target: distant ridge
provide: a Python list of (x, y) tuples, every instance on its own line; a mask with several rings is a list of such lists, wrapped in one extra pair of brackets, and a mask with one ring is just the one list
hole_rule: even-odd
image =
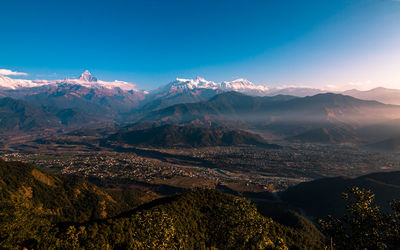
[(400, 136), (398, 136), (393, 138), (392, 138), (377, 142), (377, 143), (367, 145), (366, 147), (371, 150), (379, 151), (384, 152), (392, 152), (396, 153), (400, 152)]
[(39, 105), (34, 105), (28, 102), (20, 100), (16, 100), (12, 98), (7, 97), (5, 98), (0, 98), (0, 133), (20, 133), (46, 131), (70, 127), (70, 128), (95, 126), (97, 124), (105, 122), (101, 119), (90, 113), (85, 113), (79, 110), (71, 108), (64, 109), (50, 108)]
[(295, 141), (315, 143), (332, 143), (355, 142), (359, 142), (359, 138), (355, 134), (355, 132), (349, 129), (344, 126), (332, 126), (334, 127), (319, 128), (313, 129), (305, 132), (298, 135), (286, 138), (291, 141)]
[(195, 147), (204, 146), (229, 146), (252, 145), (273, 148), (281, 148), (280, 146), (273, 144), (269, 144), (264, 140), (260, 136), (246, 132), (237, 130), (226, 130), (211, 128), (203, 128), (188, 126), (165, 125), (158, 127), (117, 133), (109, 137), (109, 141), (116, 143), (120, 143), (132, 145), (141, 145), (167, 147), (174, 146), (191, 146)]
[(343, 94), (352, 96), (359, 99), (368, 100), (375, 100), (383, 103), (390, 104), (400, 105), (400, 90), (398, 89), (392, 89), (380, 87), (365, 91), (355, 90), (357, 89), (350, 90), (343, 92)]
[(294, 140), (329, 143), (350, 142), (362, 141), (355, 132), (359, 128), (374, 124), (378, 121), (384, 123), (396, 118), (400, 118), (400, 106), (387, 105), (374, 101), (361, 100), (350, 96), (329, 93), (306, 97), (302, 98), (282, 95), (270, 97), (255, 97), (236, 92), (227, 92), (217, 95), (207, 101), (174, 105), (166, 108), (150, 112), (138, 121), (138, 128), (142, 124), (148, 124), (145, 126), (158, 126), (167, 124), (178, 125), (193, 125), (207, 127), (218, 127), (236, 129), (246, 129), (270, 132)]
[(40, 107), (32, 105), (26, 102), (19, 100), (11, 99), (13, 98), (0, 98), (0, 132), (13, 131), (15, 132), (20, 131), (25, 131), (42, 129), (55, 127), (59, 127), (60, 123), (56, 116), (52, 114)]

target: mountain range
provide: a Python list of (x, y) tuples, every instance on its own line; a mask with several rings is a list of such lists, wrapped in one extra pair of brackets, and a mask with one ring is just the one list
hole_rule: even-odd
[[(293, 95), (293, 96), (302, 97), (310, 96), (322, 93), (327, 93), (328, 91), (321, 89), (309, 87), (297, 87), (293, 86), (281, 87), (271, 87), (264, 85), (257, 85), (245, 79), (241, 78), (231, 81), (213, 82), (200, 77), (193, 79), (187, 79), (179, 78), (165, 85), (153, 90), (145, 91), (137, 89), (134, 83), (115, 80), (116, 81), (102, 81), (93, 76), (86, 70), (77, 78), (68, 78), (61, 80), (36, 80), (16, 79), (0, 74), (0, 90), (17, 90), (35, 88), (45, 86), (74, 85), (78, 85), (89, 88), (102, 89), (119, 89), (123, 91), (134, 92), (138, 94), (145, 95), (148, 102), (159, 97), (170, 97), (174, 95), (179, 95), (193, 91), (192, 96), (197, 96), (196, 92), (202, 92), (206, 90), (210, 92), (219, 93), (233, 91), (249, 95), (256, 96)], [(381, 87), (366, 91), (362, 91), (355, 89), (349, 90), (342, 92), (337, 92), (345, 95), (349, 95), (359, 99), (380, 101), (387, 104), (400, 104), (399, 100), (400, 90), (394, 89), (389, 89)], [(188, 98), (184, 101), (195, 102), (202, 98), (191, 101)]]
[(16, 99), (23, 100), (38, 106), (45, 106), (54, 109), (76, 109), (109, 118), (118, 119), (118, 115), (122, 112), (127, 112), (133, 107), (139, 104), (140, 101), (144, 99), (143, 93), (136, 90), (134, 84), (119, 81), (111, 82), (99, 81), (86, 70), (79, 78), (39, 82), (24, 80), (14, 80), (19, 84), (10, 85), (6, 85), (0, 81), (0, 86), (4, 86), (0, 93), (0, 97), (10, 97)]
[[(349, 96), (327, 93), (304, 98), (280, 95), (271, 97), (254, 97), (235, 92), (225, 92), (214, 96), (210, 100), (193, 103), (176, 104), (168, 107), (136, 114), (129, 126), (130, 131), (140, 130), (145, 134), (159, 133), (167, 139), (166, 132), (170, 133), (169, 138), (175, 137), (176, 142), (168, 141), (171, 145), (182, 143), (189, 145), (197, 145), (193, 135), (194, 131), (203, 131), (197, 135), (201, 138), (217, 138), (222, 133), (216, 131), (236, 131), (243, 130), (252, 131), (260, 134), (268, 133), (289, 141), (293, 141), (317, 143), (353, 143), (370, 144), (394, 138), (400, 134), (396, 121), (400, 120), (400, 107), (395, 105), (388, 105), (373, 101), (360, 100)], [(0, 100), (0, 111), (1, 133), (56, 129), (72, 129), (101, 126), (118, 126), (112, 116), (113, 109), (92, 109), (86, 104), (86, 110), (79, 109), (79, 106), (48, 106), (43, 103), (35, 104), (7, 97)], [(227, 142), (219, 141), (222, 137), (209, 143), (199, 143), (204, 146), (226, 144)], [(234, 132), (235, 136), (243, 137), (244, 133)], [(149, 144), (146, 140), (134, 143)], [(127, 133), (122, 128), (121, 133), (129, 137)], [(76, 101), (70, 104), (80, 103)], [(191, 142), (186, 140), (192, 138)]]
[[(296, 142), (325, 143), (351, 143), (373, 145), (392, 140), (400, 136), (397, 122), (400, 118), (400, 106), (382, 103), (393, 103), (399, 91), (380, 88), (365, 92), (352, 90), (344, 93), (358, 96), (358, 98), (343, 94), (325, 93), (316, 89), (294, 88), (276, 89), (256, 85), (244, 79), (239, 79), (229, 82), (216, 83), (199, 77), (195, 79), (178, 79), (158, 89), (146, 92), (135, 89), (135, 84), (120, 81), (108, 82), (99, 80), (86, 71), (76, 78), (50, 81), (22, 80), (1, 76), (0, 83), (0, 123), (0, 132), (4, 134), (10, 132), (31, 132), (37, 130), (69, 130), (90, 127), (122, 126), (129, 125), (132, 130), (142, 130), (164, 125), (183, 126), (229, 130), (234, 131), (245, 130), (263, 134), (270, 134), (278, 138)], [(390, 97), (393, 101), (384, 101), (384, 96)], [(371, 100), (374, 96), (382, 102)], [(285, 95), (278, 93), (290, 93)]]
[(254, 97), (234, 92), (227, 92), (215, 96), (208, 101), (193, 103), (178, 104), (162, 109), (150, 112), (142, 118), (137, 121), (136, 126), (140, 128), (151, 126), (158, 126), (166, 124), (175, 124), (208, 127), (245, 129), (268, 132), (295, 140), (314, 142), (356, 142), (363, 128), (379, 123), (383, 126), (400, 116), (400, 106), (387, 105), (374, 101), (366, 101), (343, 95), (330, 93), (301, 98), (292, 96)]
[(11, 78), (0, 74), (0, 88), (5, 89), (9, 89), (16, 90), (25, 88), (40, 87), (40, 86), (53, 85), (54, 86), (67, 84), (74, 85), (80, 85), (92, 88), (104, 88), (108, 89), (119, 88), (127, 91), (131, 90), (135, 90), (135, 84), (130, 83), (121, 81), (117, 81), (110, 82), (98, 80), (96, 77), (92, 76), (90, 72), (86, 70), (77, 78), (67, 78), (63, 80), (33, 80), (17, 79)]

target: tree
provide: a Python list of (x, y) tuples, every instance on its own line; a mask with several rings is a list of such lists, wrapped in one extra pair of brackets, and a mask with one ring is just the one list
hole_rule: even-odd
[(391, 206), (394, 211), (394, 214), (383, 214), (378, 206), (373, 204), (375, 196), (371, 190), (360, 189), (356, 187), (352, 187), (348, 193), (343, 193), (343, 197), (347, 202), (346, 209), (348, 213), (341, 218), (335, 218), (329, 215), (327, 220), (318, 220), (322, 230), (329, 238), (329, 243), (333, 248), (340, 249), (396, 249), (400, 244), (399, 230), (400, 222), (399, 218), (400, 202), (396, 200), (392, 201)]

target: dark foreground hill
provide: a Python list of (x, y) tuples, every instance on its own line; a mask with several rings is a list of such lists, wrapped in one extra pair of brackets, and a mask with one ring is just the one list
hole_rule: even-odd
[(126, 204), (123, 200), (112, 197), (110, 193), (88, 182), (78, 178), (70, 177), (69, 178), (47, 174), (28, 164), (17, 162), (6, 162), (0, 159), (0, 199), (2, 205), (8, 204), (17, 207), (32, 209), (45, 216), (48, 216), (57, 221), (70, 221), (81, 222), (96, 219), (100, 219), (115, 215), (134, 205), (133, 203)]
[(343, 177), (325, 178), (309, 182), (302, 183), (288, 189), (281, 195), (284, 200), (294, 205), (303, 209), (307, 215), (313, 216), (317, 218), (327, 217), (328, 213), (337, 217), (345, 214), (345, 202), (342, 198), (342, 192), (346, 192), (353, 187), (357, 187), (372, 190), (376, 195), (376, 203), (386, 212), (390, 212), (389, 202), (396, 198), (400, 198), (400, 172), (383, 172), (381, 173), (377, 173), (365, 175), (357, 178), (349, 178)]
[(115, 215), (123, 201), (116, 200), (105, 191), (85, 181), (76, 180), (72, 181), (52, 175), (46, 174), (27, 164), (0, 161), (0, 207), (0, 248), (15, 249), (26, 247), (30, 249), (144, 249), (171, 249), (175, 248), (192, 249), (217, 248), (224, 249), (259, 249), (263, 248), (284, 249), (322, 249), (322, 235), (314, 228), (311, 232), (278, 224), (269, 218), (262, 216), (248, 200), (212, 190), (199, 190), (176, 196), (156, 200), (132, 210)]
[(109, 141), (116, 143), (120, 143), (132, 145), (161, 146), (159, 147), (182, 146), (189, 146), (193, 147), (206, 146), (229, 146), (252, 145), (273, 148), (280, 148), (280, 146), (273, 144), (268, 144), (264, 139), (257, 135), (248, 132), (237, 130), (227, 130), (212, 128), (205, 128), (188, 126), (164, 125), (159, 127), (123, 132), (125, 131), (119, 132), (109, 137)]

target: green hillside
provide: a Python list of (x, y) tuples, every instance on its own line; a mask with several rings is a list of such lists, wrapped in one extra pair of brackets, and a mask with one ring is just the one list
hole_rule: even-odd
[(133, 204), (125, 204), (124, 201), (113, 198), (110, 194), (94, 185), (77, 178), (66, 178), (47, 174), (39, 170), (28, 164), (24, 164), (19, 162), (5, 162), (0, 159), (0, 200), (4, 203), (11, 202), (37, 210), (40, 214), (51, 217), (58, 221), (74, 221), (78, 222), (104, 218), (115, 215)]
[[(13, 249), (26, 247), (36, 249), (50, 249), (54, 248), (71, 249), (133, 249), (166, 248), (203, 249), (208, 248), (231, 249), (265, 248), (278, 249), (321, 249), (322, 236), (316, 228), (309, 231), (304, 231), (298, 227), (285, 226), (261, 215), (250, 201), (213, 190), (197, 190), (177, 196), (164, 198), (134, 208), (135, 204), (127, 204), (126, 199), (118, 200), (107, 192), (83, 180), (65, 178), (47, 174), (29, 165), (16, 162), (8, 162), (0, 161), (1, 188), (0, 193), (0, 248)], [(131, 206), (129, 212), (125, 207)]]

